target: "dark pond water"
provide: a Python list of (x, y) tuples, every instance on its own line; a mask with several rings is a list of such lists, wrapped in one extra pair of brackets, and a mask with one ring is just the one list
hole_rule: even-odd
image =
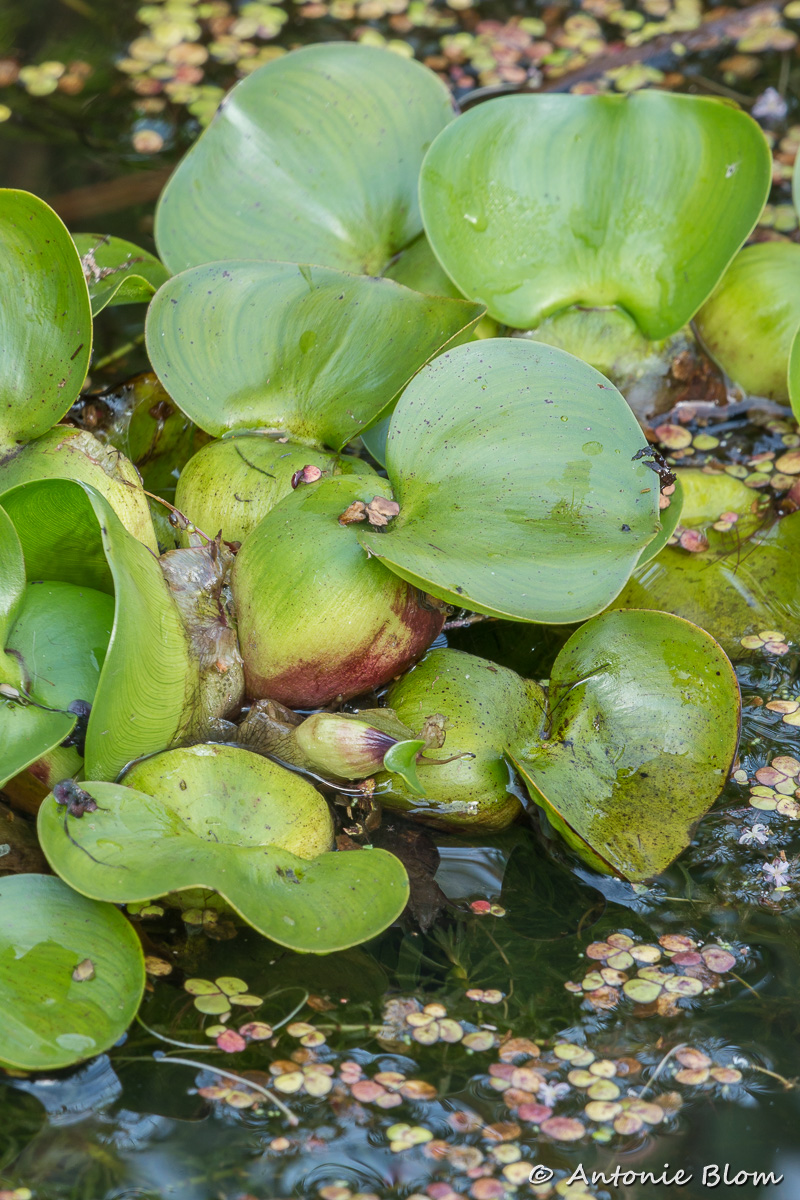
[[(176, 1197), (180, 1200), (383, 1197), (444, 1199), (524, 1196), (653, 1200), (722, 1194), (800, 1199), (800, 914), (800, 823), (786, 816), (748, 806), (748, 787), (732, 782), (688, 852), (651, 890), (601, 880), (564, 857), (534, 820), (478, 845), (426, 834), (413, 850), (419, 863), (418, 925), (412, 920), (363, 948), (321, 959), (303, 958), (223, 923), (187, 924), (174, 912), (139, 918), (147, 953), (172, 968), (152, 981), (138, 1023), (112, 1052), (75, 1071), (44, 1077), (3, 1077), (0, 1095), (0, 1185), (45, 1200)], [(81, 92), (32, 96), (17, 85), (0, 90), (14, 115), (0, 127), (0, 183), (52, 199), (72, 229), (116, 233), (151, 248), (153, 202), (165, 170), (197, 132), (197, 120), (178, 104), (136, 113), (127, 81), (113, 63), (142, 31), (135, 4), (115, 0), (4, 0), (0, 6), (0, 59), (12, 52), (21, 63), (86, 61), (94, 72)], [(618, 954), (631, 946), (640, 956), (628, 973), (679, 946), (696, 966), (697, 950), (725, 946), (724, 971), (699, 970), (701, 993), (596, 1007), (565, 985), (604, 965), (585, 950), (616, 934)], [(399, 4), (375, 17), (293, 10), (280, 42), (345, 36), (353, 23), (411, 41), (423, 55), (439, 53), (441, 32), (426, 12), (438, 13), (444, 30), (473, 29), (479, 18), (559, 18), (568, 10), (534, 5), (458, 10)], [(745, 702), (741, 768), (749, 776), (775, 756), (800, 752), (800, 733), (762, 702), (799, 695), (797, 654), (775, 660), (755, 653), (739, 671)], [(183, 985), (187, 978), (239, 977), (264, 1004), (244, 1017), (272, 1024), (274, 1036), (231, 1055), (217, 1050)], [(454, 633), (450, 643), (545, 678), (560, 635), (499, 625)], [(134, 345), (95, 373), (100, 387), (141, 368), (140, 310), (108, 310), (99, 322), (98, 359)], [(509, 1084), (519, 1092), (543, 1061), (552, 1113), (566, 1119), (558, 1137), (537, 1136), (524, 1099), (505, 1103)], [(634, 1180), (584, 1186), (574, 1172), (583, 1169), (692, 1176), (683, 1186)], [(777, 51), (768, 55), (752, 94), (781, 79), (792, 106), (792, 64)], [(613, 1127), (629, 1088), (661, 1106), (647, 1121), (630, 1109), (620, 1129)], [(587, 1122), (595, 1135), (572, 1144), (565, 1136), (590, 1099), (608, 1107)], [(138, 153), (130, 139), (138, 123), (163, 137), (160, 153)], [(506, 1034), (525, 1040), (515, 1061), (495, 1043)], [(299, 1123), (293, 1125), (260, 1088), (275, 1089)], [(726, 49), (694, 66), (711, 79)], [(532, 1164), (553, 1176), (533, 1189), (525, 1180)], [(790, 866), (776, 877), (763, 870), (783, 851)], [(500, 905), (497, 914), (472, 911), (476, 899)], [(756, 1183), (757, 1171), (784, 1177), (780, 1185)], [(612, 1091), (588, 1092), (613, 1076)], [(232, 1081), (209, 1067), (247, 1076)], [(769, 826), (765, 844), (751, 830)]]

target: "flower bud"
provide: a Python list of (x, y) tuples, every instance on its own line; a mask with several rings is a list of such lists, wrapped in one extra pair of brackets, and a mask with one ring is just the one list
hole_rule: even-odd
[(382, 769), (384, 755), (399, 740), (364, 721), (344, 714), (318, 713), (307, 718), (295, 731), (295, 740), (310, 768), (344, 779), (363, 779), (376, 773)]

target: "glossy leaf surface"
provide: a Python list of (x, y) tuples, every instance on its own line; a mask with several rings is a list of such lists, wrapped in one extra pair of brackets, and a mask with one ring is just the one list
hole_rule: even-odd
[(51, 708), (65, 709), (76, 700), (91, 701), (94, 697), (114, 619), (114, 600), (105, 593), (62, 582), (40, 582), (28, 585), (20, 614), (7, 639), (6, 648), (14, 651), (26, 682), (26, 691), (39, 702)]
[(396, 405), (387, 442), (387, 468), (401, 512), (382, 532), (356, 526), (361, 544), (403, 578), (448, 602), (483, 613), (536, 622), (565, 623), (587, 618), (605, 607), (623, 586), (642, 551), (658, 531), (658, 477), (636, 456), (644, 446), (642, 431), (622, 397), (602, 375), (565, 352), (516, 339), (491, 339), (457, 348), (439, 357), (414, 379)]
[[(7, 636), (14, 623), (24, 601), (26, 579), (22, 549), (13, 523), (2, 508), (0, 508), (0, 653), (5, 647)], [(0, 654), (0, 684), (18, 678), (18, 668), (15, 664), (3, 662), (2, 654)]]
[(170, 276), (158, 258), (132, 243), (117, 237), (80, 233), (72, 236), (80, 255), (91, 301), (92, 317), (108, 306), (149, 301), (156, 291)]
[(697, 328), (708, 351), (733, 380), (748, 393), (786, 403), (790, 396), (787, 376), (791, 347), (800, 325), (800, 245), (788, 242), (765, 242), (748, 246), (734, 259), (714, 293), (697, 315)]
[(86, 374), (92, 346), (91, 305), (78, 253), (63, 223), (46, 203), (27, 192), (1, 188), (0, 195), (0, 326), (0, 449), (40, 435), (64, 415), (77, 397)]
[(328, 807), (310, 783), (258, 755), (232, 747), (202, 745), (161, 755), (133, 767), (122, 784), (92, 783), (85, 785), (100, 806), (90, 820), (69, 820), (69, 830), (80, 850), (64, 835), (63, 818), (51, 796), (40, 809), (39, 834), (46, 856), (61, 876), (85, 895), (121, 902), (141, 901), (200, 886), (217, 891), (249, 924), (278, 943), (304, 952), (325, 953), (357, 944), (381, 932), (399, 915), (406, 903), (408, 888), (405, 870), (394, 856), (378, 849), (347, 853), (329, 851), (333, 833)]
[(508, 747), (536, 802), (542, 806), (555, 827), (589, 864), (635, 882), (657, 876), (689, 844), (694, 827), (724, 787), (738, 744), (740, 701), (735, 673), (718, 644), (700, 628), (666, 613), (629, 610), (602, 614), (573, 634), (557, 658), (550, 678), (548, 740)]
[[(107, 1050), (119, 1039), (135, 1016), (145, 987), (144, 958), (139, 940), (129, 922), (113, 905), (98, 903), (76, 893), (58, 878), (44, 875), (24, 874), (0, 879), (0, 1002), (4, 1016), (0, 1033), (0, 1062), (28, 1072), (63, 1068)], [(77, 967), (89, 960), (92, 975), (79, 981), (72, 977)]]
[(545, 317), (572, 304), (617, 305), (629, 312), (647, 337), (657, 339), (677, 331), (698, 310), (756, 223), (769, 189), (771, 171), (768, 147), (756, 122), (727, 103), (651, 90), (624, 96), (541, 95), (505, 97), (474, 107), (440, 135), (425, 160), (419, 184), (425, 231), (442, 265), (464, 295), (486, 303), (491, 317), (517, 328), (533, 328)]
[(422, 231), (416, 190), (420, 166), (428, 146), (454, 115), (448, 91), (432, 72), (391, 52), (354, 44), (330, 43), (311, 46), (283, 56), (253, 72), (230, 93), (211, 124), (177, 168), (164, 191), (156, 215), (156, 239), (162, 259), (171, 271), (225, 259), (250, 258), (315, 263), (360, 274), (379, 275), (392, 257)]
[[(156, 554), (158, 547), (146, 496), (135, 468), (128, 459), (87, 432), (62, 426), (57, 426), (0, 461), (0, 496), (19, 485), (48, 479), (75, 480), (89, 485), (106, 498), (127, 530)], [(88, 582), (78, 577), (75, 582)]]
[(227, 261), (200, 267), (176, 276), (160, 290), (147, 315), (147, 347), (153, 365), (169, 394), (196, 423), (216, 437), (232, 429), (277, 429), (299, 439), (327, 444), (338, 450), (383, 411), (419, 368), (463, 329), (481, 318), (483, 307), (465, 301), (423, 296), (391, 281), (294, 264)]
[(97, 687), (86, 740), (85, 770), (94, 778), (113, 778), (132, 759), (168, 746), (191, 721), (197, 685), (197, 666), (192, 660), (181, 620), (155, 556), (125, 530), (106, 500), (86, 485), (56, 479), (21, 486), (3, 495), (2, 505), (13, 521), (23, 549), (28, 580), (53, 580), (92, 588), (116, 597), (113, 629)]

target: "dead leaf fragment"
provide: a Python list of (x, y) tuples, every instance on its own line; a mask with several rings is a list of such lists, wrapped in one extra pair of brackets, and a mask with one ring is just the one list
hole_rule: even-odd
[(382, 527), (387, 525), (388, 521), (396, 517), (400, 511), (400, 507), (397, 502), (381, 496), (375, 496), (366, 507), (366, 514), (370, 524), (376, 527)]
[(339, 517), (338, 520), (341, 525), (348, 525), (366, 520), (366, 504), (357, 500), (350, 504)]

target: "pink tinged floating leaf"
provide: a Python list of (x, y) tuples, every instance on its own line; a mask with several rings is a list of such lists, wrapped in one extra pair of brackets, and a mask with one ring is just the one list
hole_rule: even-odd
[(659, 938), (659, 943), (666, 951), (674, 953), (679, 952), (695, 950), (698, 944), (692, 939), (685, 935), (668, 934)]
[(270, 1039), (273, 1035), (272, 1027), (265, 1023), (261, 1022), (249, 1022), (239, 1027), (239, 1033), (250, 1041), (262, 1041)]
[(232, 1029), (226, 1029), (224, 1033), (220, 1034), (216, 1039), (217, 1046), (226, 1053), (234, 1053), (239, 1052), (245, 1049), (247, 1045), (246, 1039), (239, 1033)]
[(583, 1137), (586, 1132), (586, 1127), (577, 1119), (562, 1117), (552, 1117), (543, 1122), (541, 1126), (542, 1131), (554, 1140), (567, 1142), (576, 1141)]
[(231, 1087), (220, 1085), (213, 1085), (197, 1089), (199, 1095), (206, 1099), (213, 1100), (225, 1100), (230, 1093)]
[(360, 1080), (351, 1085), (351, 1093), (356, 1100), (363, 1103), (367, 1103), (374, 1102), (378, 1097), (386, 1094), (385, 1088), (371, 1080)]
[(524, 1121), (539, 1125), (548, 1120), (552, 1115), (553, 1109), (543, 1104), (535, 1103), (527, 1103), (519, 1106), (517, 1110), (517, 1116)]
[(623, 1113), (614, 1120), (614, 1128), (616, 1132), (622, 1135), (632, 1135), (641, 1131), (643, 1124), (642, 1120), (634, 1115), (627, 1113)]
[(728, 951), (718, 946), (712, 946), (702, 949), (701, 954), (704, 962), (708, 969), (718, 974), (722, 974), (731, 971), (736, 965), (736, 957)]
[(680, 1083), (691, 1086), (697, 1086), (701, 1085), (707, 1081), (709, 1077), (709, 1070), (706, 1068), (693, 1069), (689, 1068), (685, 1068), (675, 1074), (675, 1079)]
[(584, 1111), (585, 1115), (591, 1120), (595, 1122), (601, 1123), (613, 1121), (622, 1111), (622, 1105), (617, 1102), (601, 1101), (593, 1100), (586, 1105)]
[(741, 1072), (734, 1068), (724, 1067), (715, 1067), (710, 1069), (710, 1074), (713, 1079), (722, 1084), (728, 1085), (740, 1082), (742, 1078)]
[(701, 1050), (691, 1047), (683, 1047), (676, 1051), (674, 1057), (683, 1066), (692, 1069), (701, 1069), (706, 1067), (710, 1067), (712, 1061), (710, 1057)]
[(624, 1104), (627, 1112), (639, 1118), (644, 1122), (652, 1126), (661, 1123), (664, 1118), (664, 1111), (658, 1104), (635, 1099)]
[(687, 976), (674, 976), (666, 981), (665, 986), (666, 991), (672, 994), (682, 997), (692, 997), (700, 995), (704, 990), (702, 982), (698, 979)]
[(401, 1085), (400, 1090), (402, 1096), (409, 1100), (418, 1101), (430, 1101), (436, 1099), (438, 1093), (435, 1087), (431, 1084), (423, 1080), (411, 1079)]

